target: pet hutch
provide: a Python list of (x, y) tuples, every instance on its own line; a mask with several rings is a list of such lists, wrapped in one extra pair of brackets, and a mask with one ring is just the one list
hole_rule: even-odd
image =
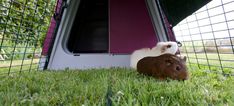
[[(178, 1), (172, 0), (69, 0), (67, 1), (63, 1), (66, 5), (61, 17), (57, 31), (54, 36), (56, 36), (53, 43), (50, 47), (51, 52), (45, 55), (49, 55), (45, 63), (46, 68), (51, 69), (62, 69), (66, 68), (75, 69), (97, 68), (118, 67), (129, 67), (130, 61), (130, 55), (134, 50), (146, 47), (154, 47), (158, 41), (176, 41), (175, 37), (171, 29), (180, 21), (204, 5), (211, 0), (182, 0)], [(49, 49), (42, 49), (45, 51)]]

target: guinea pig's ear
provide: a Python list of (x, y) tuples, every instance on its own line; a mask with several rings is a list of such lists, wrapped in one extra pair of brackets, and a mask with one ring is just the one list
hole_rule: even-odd
[(164, 53), (165, 52), (167, 48), (166, 45), (165, 45), (161, 47), (161, 53)]
[(182, 59), (185, 63), (187, 59), (187, 58), (185, 55)]
[(170, 59), (166, 59), (168, 60), (165, 60), (166, 64), (166, 66), (168, 66), (172, 65), (172, 61)]

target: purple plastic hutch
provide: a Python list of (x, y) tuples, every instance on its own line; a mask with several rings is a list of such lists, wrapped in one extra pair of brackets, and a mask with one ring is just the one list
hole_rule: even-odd
[[(55, 20), (52, 20), (43, 48), (42, 55), (49, 55), (47, 67), (49, 69), (63, 69), (67, 68), (74, 69), (100, 68), (119, 67), (129, 67), (130, 61), (130, 55), (134, 50), (139, 49), (145, 47), (151, 47), (155, 46), (157, 42), (162, 41), (176, 41), (175, 37), (171, 29), (172, 29), (166, 17), (161, 10), (156, 0), (70, 0), (66, 1), (68, 6), (63, 12), (61, 20), (50, 52), (48, 54), (49, 48), (51, 45), (51, 39), (54, 36), (52, 32), (54, 31), (56, 24)], [(62, 0), (58, 0), (57, 8), (60, 8)], [(60, 11), (56, 9), (57, 12)]]

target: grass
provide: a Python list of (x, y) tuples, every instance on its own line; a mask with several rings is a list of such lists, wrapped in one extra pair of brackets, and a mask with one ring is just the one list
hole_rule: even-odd
[[(234, 76), (234, 54), (220, 54), (221, 63), (220, 65), (220, 63), (219, 59), (218, 54), (212, 53), (207, 53), (207, 55), (203, 54), (205, 53), (197, 53), (199, 54), (192, 53), (189, 53), (185, 54), (181, 54), (188, 57), (187, 62), (187, 63), (191, 63), (195, 65), (196, 65), (200, 64), (200, 68), (208, 70), (210, 65), (211, 72), (212, 71), (217, 71), (222, 72), (221, 68), (220, 70), (221, 65), (222, 65), (222, 66), (224, 69), (224, 73), (229, 74), (233, 74)], [(228, 61), (221, 61), (223, 60), (230, 60)], [(207, 60), (208, 58), (208, 62)], [(207, 59), (206, 57), (207, 56)], [(214, 67), (215, 66), (217, 67)]]
[[(216, 46), (215, 45), (214, 40), (205, 40), (205, 38), (203, 43), (201, 40), (195, 41), (188, 41), (182, 42), (184, 46), (180, 47), (180, 50), (184, 52), (188, 52), (187, 54), (185, 53), (182, 54), (188, 57), (189, 57), (188, 62), (191, 63), (203, 65), (204, 66), (205, 64), (207, 68), (209, 68), (213, 69), (213, 67), (209, 67), (208, 65), (218, 66), (214, 68), (221, 67), (221, 65), (224, 69), (225, 72), (226, 70), (229, 74), (230, 72), (234, 73), (234, 56), (233, 52), (231, 48), (230, 39), (217, 39), (217, 47), (219, 48), (218, 53), (219, 51), (219, 56), (216, 50)], [(207, 50), (207, 54), (206, 55), (204, 51), (203, 53), (204, 49), (214, 49), (213, 51)], [(230, 47), (228, 50), (223, 48), (222, 50), (221, 45), (224, 46), (224, 43), (226, 46), (224, 47)], [(195, 51), (199, 52), (199, 51), (202, 53), (194, 53)], [(221, 61), (221, 62), (219, 61), (220, 59)], [(232, 39), (233, 40), (234, 42), (234, 39)], [(204, 46), (203, 44), (204, 42)], [(212, 52), (214, 53), (211, 53)]]
[[(39, 61), (39, 59), (32, 59), (34, 60), (30, 59), (25, 60), (14, 60), (12, 62), (12, 66), (21, 65), (22, 63), (22, 61), (23, 61), (23, 64), (31, 64), (31, 62), (36, 63), (40, 62)], [(1, 64), (0, 67), (6, 67), (10, 66), (11, 60), (6, 60), (4, 61), (0, 61)]]
[[(223, 60), (234, 60), (234, 54), (219, 54), (220, 55), (220, 59)], [(202, 58), (206, 59), (206, 57), (205, 53), (196, 53), (198, 54), (192, 53), (188, 53), (188, 56), (194, 58), (196, 58), (196, 54), (198, 58)], [(207, 58), (210, 59), (217, 59), (218, 61), (219, 57), (218, 59), (218, 54), (217, 53), (207, 53)], [(187, 54), (182, 54), (185, 55)]]
[(230, 106), (234, 105), (234, 76), (225, 77), (221, 74), (207, 73), (202, 70), (196, 69), (190, 69), (190, 76), (189, 80), (184, 81), (174, 81), (170, 80), (162, 81), (146, 76), (140, 75), (134, 70), (122, 68), (112, 68), (110, 69), (93, 69), (81, 71), (82, 70), (65, 70), (57, 72), (53, 71), (34, 71), (30, 73), (13, 74), (0, 78), (0, 105), (75, 105), (79, 106), (84, 105), (107, 105), (107, 103), (111, 103), (113, 105), (153, 105), (182, 105), (186, 106), (197, 105), (223, 105)]
[(30, 59), (26, 59), (28, 60), (13, 60), (11, 64), (11, 60), (0, 61), (0, 75), (3, 74), (7, 74), (9, 71), (10, 66), (11, 66), (10, 73), (13, 73), (21, 71), (29, 71), (29, 69), (35, 70), (36, 68), (37, 70), (39, 59), (32, 59), (34, 60)]

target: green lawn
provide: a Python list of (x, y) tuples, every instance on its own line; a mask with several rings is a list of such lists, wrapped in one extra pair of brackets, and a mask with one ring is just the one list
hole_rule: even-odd
[[(234, 54), (219, 54), (220, 55), (220, 59), (223, 60), (234, 60)], [(196, 58), (196, 54), (197, 56), (197, 58), (203, 58), (206, 59), (206, 54), (204, 53), (196, 53), (198, 54), (192, 53), (188, 53), (188, 56), (194, 58)], [(210, 59), (219, 59), (218, 54), (217, 53), (207, 53), (207, 58)], [(186, 55), (184, 52), (183, 55)]]
[(114, 105), (122, 105), (126, 106), (133, 105), (138, 106), (173, 105), (182, 105), (186, 106), (201, 105), (217, 105), (234, 106), (234, 77), (225, 77), (220, 74), (208, 73), (204, 72), (204, 70), (190, 69), (190, 76), (189, 80), (184, 81), (174, 81), (170, 80), (164, 81), (160, 81), (153, 78), (140, 75), (134, 70), (121, 68), (112, 68), (110, 69), (93, 69), (82, 71), (74, 70), (54, 72), (55, 71), (34, 71), (29, 73), (13, 74), (0, 78), (0, 105), (43, 105), (72, 105), (81, 106), (105, 105), (108, 103)]
[(0, 61), (0, 75), (3, 74), (5, 74), (9, 72), (9, 69), (11, 65), (10, 73), (13, 73), (21, 71), (29, 71), (29, 69), (33, 69), (31, 70), (35, 69), (33, 70), (37, 69), (38, 65), (39, 59), (35, 59), (31, 60), (32, 59), (29, 59), (25, 60), (13, 60), (11, 64), (11, 60)]
[[(185, 53), (181, 55), (183, 55), (188, 57), (187, 62), (188, 63), (193, 63), (193, 65), (201, 64), (203, 64), (199, 66), (203, 69), (207, 69), (205, 70), (209, 69), (208, 65), (210, 65), (211, 71), (220, 71), (221, 73), (221, 68), (220, 70), (221, 64), (224, 69), (224, 72), (227, 73), (233, 73), (234, 75), (234, 54), (220, 54), (218, 57), (218, 54), (210, 53), (208, 53), (207, 55), (203, 53), (194, 54), (196, 53), (191, 53), (185, 54)], [(219, 58), (221, 59), (221, 63), (220, 64)], [(219, 66), (219, 67), (212, 67), (214, 66)], [(230, 60), (228, 61), (223, 61), (225, 60)], [(225, 68), (225, 67), (229, 67), (229, 68)], [(233, 68), (230, 68), (231, 66)], [(207, 66), (204, 66), (205, 65)]]

